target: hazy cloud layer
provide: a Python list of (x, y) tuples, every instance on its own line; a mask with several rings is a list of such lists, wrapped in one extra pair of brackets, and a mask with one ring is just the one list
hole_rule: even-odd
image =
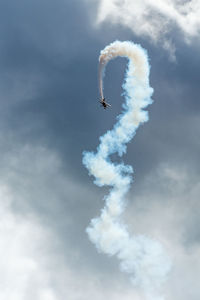
[[(0, 0), (0, 7), (0, 153), (0, 248), (1, 284), (0, 299), (5, 300), (66, 300), (110, 299), (115, 300), (143, 300), (142, 292), (135, 289), (126, 276), (120, 273), (117, 261), (98, 253), (87, 237), (85, 230), (91, 218), (98, 215), (103, 204), (102, 199), (107, 192), (94, 186), (81, 162), (83, 150), (94, 151), (99, 142), (98, 137), (113, 126), (123, 100), (121, 93), (126, 60), (118, 59), (110, 63), (107, 69), (104, 92), (112, 106), (111, 110), (103, 111), (98, 105), (97, 67), (99, 51), (107, 44), (116, 39), (123, 40), (128, 39), (140, 44), (148, 50), (151, 67), (150, 81), (154, 91), (154, 102), (149, 109), (150, 121), (139, 129), (132, 143), (128, 145), (128, 151), (124, 161), (134, 167), (134, 182), (128, 197), (128, 206), (124, 216), (130, 230), (160, 240), (173, 260), (173, 268), (164, 288), (167, 300), (199, 300), (200, 249), (199, 212), (200, 175), (199, 158), (200, 149), (199, 58), (198, 34), (199, 26), (197, 15), (199, 10), (197, 2), (191, 1), (186, 3), (159, 1), (157, 8), (148, 2), (101, 2), (99, 8), (99, 21), (103, 22), (104, 14), (106, 22), (97, 28), (90, 22), (96, 18), (97, 1), (24, 1)], [(170, 41), (176, 41), (176, 64), (169, 63), (163, 48), (150, 43), (151, 39), (160, 39), (161, 30), (167, 30), (166, 38)], [(125, 12), (128, 16), (126, 26), (112, 26), (121, 20), (125, 24)], [(137, 15), (135, 10), (124, 5), (136, 5)], [(184, 43), (195, 38), (196, 43)], [(118, 4), (122, 8), (116, 11)], [(177, 30), (170, 31), (171, 26)]]
[[(57, 299), (62, 300), (68, 297), (75, 300), (92, 298), (101, 299), (106, 296), (113, 300), (124, 299), (142, 299), (142, 291), (136, 290), (125, 275), (121, 275), (117, 267), (117, 261), (111, 260), (96, 252), (90, 244), (84, 231), (88, 220), (99, 208), (93, 207), (98, 195), (89, 191), (79, 182), (74, 183), (71, 176), (63, 173), (61, 162), (57, 155), (42, 147), (21, 147), (16, 145), (15, 149), (6, 153), (1, 161), (0, 185), (1, 201), (1, 224), (0, 229), (1, 251), (1, 280), (3, 287), (1, 291), (1, 299), (12, 299), (21, 300), (38, 298), (42, 300)], [(134, 189), (129, 193), (128, 209), (124, 217), (131, 231), (149, 236), (158, 240), (164, 245), (173, 262), (173, 268), (164, 287), (164, 293), (167, 299), (187, 300), (189, 298), (196, 300), (200, 296), (198, 286), (198, 277), (200, 265), (199, 254), (199, 234), (198, 218), (200, 207), (198, 202), (200, 189), (200, 175), (193, 171), (187, 163), (180, 165), (168, 161), (159, 165), (143, 178), (142, 187)], [(192, 283), (193, 289), (189, 289)]]

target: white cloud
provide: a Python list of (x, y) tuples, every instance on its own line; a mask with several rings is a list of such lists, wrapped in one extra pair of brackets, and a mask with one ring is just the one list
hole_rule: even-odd
[[(96, 273), (96, 269), (91, 270), (85, 262), (85, 257), (89, 256), (79, 242), (76, 235), (78, 249), (71, 247), (67, 235), (69, 231), (75, 236), (77, 221), (77, 216), (81, 217), (83, 213), (80, 202), (88, 203), (86, 199), (90, 193), (87, 189), (78, 182), (74, 182), (70, 177), (63, 173), (61, 161), (57, 155), (45, 147), (29, 145), (19, 145), (16, 140), (7, 134), (7, 139), (0, 137), (1, 143), (7, 151), (1, 151), (0, 162), (1, 166), (0, 175), (0, 284), (0, 300), (7, 300), (62, 300), (66, 299), (75, 300), (95, 299), (100, 300), (106, 298), (117, 300), (122, 299), (131, 300), (133, 295), (136, 300), (140, 299), (138, 293), (132, 290), (131, 284), (124, 292), (124, 285), (119, 283), (113, 277), (114, 287), (109, 285), (106, 279), (101, 280), (101, 274)], [(71, 210), (67, 211), (64, 202), (77, 201), (75, 211)], [(57, 232), (60, 222), (64, 227), (65, 237)], [(81, 233), (88, 242), (87, 237), (84, 226)], [(100, 255), (94, 250), (97, 257)]]
[(199, 37), (200, 33), (200, 21), (199, 17), (200, 13), (200, 2), (197, 0), (186, 1), (174, 0), (106, 0), (100, 0), (98, 3), (97, 24), (100, 24), (105, 21), (115, 24), (120, 24), (126, 26), (132, 30), (136, 35), (149, 37), (153, 42), (163, 42), (166, 38), (169, 42), (163, 46), (171, 53), (173, 59), (174, 56), (174, 46), (169, 37), (170, 31), (175, 28), (178, 28), (183, 34), (186, 41), (188, 41), (192, 37)]
[[(7, 135), (7, 139), (2, 139), (0, 144), (5, 146), (5, 151), (1, 151), (0, 162), (1, 166), (0, 173), (0, 285), (0, 300), (61, 300), (68, 299), (72, 300), (103, 299), (120, 300), (145, 299), (130, 283), (127, 276), (120, 274), (115, 260), (116, 270), (114, 275), (107, 266), (108, 274), (98, 271), (98, 260), (104, 260), (101, 255), (94, 250), (96, 262), (94, 261), (89, 265), (90, 256), (76, 233), (76, 221), (78, 216), (78, 224), (88, 208), (82, 209), (81, 202), (88, 203), (86, 198), (96, 199), (97, 195), (90, 195), (90, 191), (79, 182), (74, 182), (68, 175), (63, 174), (61, 161), (57, 155), (47, 148), (28, 145), (22, 146)], [(196, 238), (194, 242), (187, 239), (195, 235), (194, 232), (199, 231), (199, 226), (190, 226), (196, 217), (198, 225), (199, 213), (200, 177), (185, 164), (179, 165), (169, 162), (156, 167), (143, 178), (143, 185), (138, 194), (133, 195), (133, 204), (129, 203), (125, 217), (128, 224), (133, 233), (145, 234), (161, 241), (173, 260), (173, 267), (166, 284), (165, 293), (168, 300), (195, 300), (200, 298), (199, 288), (200, 258), (199, 260), (200, 243)], [(64, 224), (65, 235), (69, 231), (77, 237), (77, 247), (71, 248), (68, 238), (58, 234), (55, 228), (60, 221)], [(61, 198), (68, 202), (76, 202), (76, 210), (63, 208)], [(40, 204), (42, 218), (38, 209), (32, 208)], [(82, 231), (83, 239), (87, 240), (83, 225)], [(55, 211), (54, 216), (48, 215), (49, 211)], [(72, 259), (76, 260), (76, 264), (70, 263)], [(43, 214), (47, 215), (43, 221)], [(105, 261), (111, 260), (105, 257)], [(5, 145), (7, 140), (9, 145)]]
[[(0, 264), (1, 271), (0, 276), (1, 287), (0, 292), (0, 299), (5, 300), (23, 300), (28, 299), (55, 300), (54, 293), (49, 283), (49, 275), (46, 269), (42, 266), (47, 246), (48, 236), (48, 231), (41, 227), (39, 223), (31, 216), (27, 217), (23, 217), (13, 213), (11, 206), (13, 200), (13, 196), (10, 192), (8, 186), (0, 185)], [(49, 297), (44, 296), (42, 295), (47, 295), (48, 293)]]
[[(56, 236), (46, 227), (41, 225), (36, 216), (30, 215), (19, 215), (11, 209), (14, 195), (9, 191), (9, 187), (1, 186), (0, 187), (0, 268), (0, 283), (1, 287), (0, 292), (0, 300), (36, 300), (61, 300), (68, 299), (73, 300), (84, 299), (95, 299), (100, 300), (106, 298), (117, 300), (122, 298), (126, 300), (131, 300), (133, 295), (139, 300), (139, 297), (136, 292), (132, 291), (131, 287), (125, 291), (119, 283), (115, 282), (116, 287), (105, 288), (98, 278), (89, 272), (82, 272), (77, 269), (73, 269), (67, 262), (63, 265), (62, 256), (64, 253), (59, 258), (59, 252), (52, 251), (56, 242)], [(65, 255), (67, 254), (65, 248)]]

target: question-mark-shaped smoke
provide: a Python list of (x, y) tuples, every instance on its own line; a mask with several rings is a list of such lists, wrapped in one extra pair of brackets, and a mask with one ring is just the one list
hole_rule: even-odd
[[(90, 226), (86, 230), (90, 239), (96, 246), (99, 251), (111, 255), (116, 255), (120, 261), (120, 269), (130, 274), (132, 282), (146, 291), (154, 293), (155, 291), (165, 279), (170, 269), (171, 264), (160, 243), (143, 235), (130, 236), (126, 226), (120, 221), (120, 217), (124, 210), (125, 204), (124, 197), (128, 190), (132, 180), (130, 175), (133, 171), (131, 166), (124, 165), (123, 163), (117, 164), (111, 162), (109, 156), (114, 153), (118, 153), (119, 156), (126, 152), (126, 145), (133, 137), (140, 124), (148, 121), (148, 112), (142, 110), (152, 103), (151, 97), (153, 90), (149, 85), (149, 69), (150, 69), (146, 52), (141, 46), (128, 41), (121, 42), (116, 40), (102, 50), (99, 59), (100, 64), (99, 73), (99, 84), (101, 97), (103, 98), (103, 74), (106, 64), (112, 59), (118, 56), (127, 57), (129, 61), (125, 81), (123, 87), (125, 91), (125, 99), (124, 110), (118, 119), (112, 130), (106, 132), (100, 139), (100, 144), (97, 149), (97, 153), (87, 152), (83, 152), (83, 163), (89, 171), (89, 174), (95, 176), (95, 183), (100, 186), (107, 185), (112, 187), (109, 194), (105, 198), (105, 205), (101, 212), (100, 217), (91, 220)], [(150, 299), (153, 296), (146, 296)]]

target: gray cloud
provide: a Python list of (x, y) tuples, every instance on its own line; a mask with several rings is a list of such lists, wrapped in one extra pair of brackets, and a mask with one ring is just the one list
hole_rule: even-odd
[[(198, 201), (199, 195), (199, 174), (190, 168), (190, 164), (181, 164), (173, 162), (166, 162), (159, 166), (143, 178), (143, 187), (138, 190), (133, 190), (129, 197), (132, 204), (129, 203), (129, 208), (126, 215), (126, 220), (129, 220), (130, 229), (134, 232), (146, 234), (161, 241), (165, 246), (173, 261), (173, 267), (165, 287), (166, 291), (167, 299), (188, 299), (189, 296), (192, 299), (198, 299), (199, 295), (199, 291), (195, 288), (198, 284), (199, 261), (198, 256), (199, 248), (199, 244), (194, 237), (199, 231), (198, 227), (191, 226), (191, 223), (195, 222), (195, 217), (200, 208)], [(189, 289), (192, 281), (194, 289)], [(181, 290), (181, 286), (186, 287)], [(195, 260), (195, 267), (193, 270), (194, 264)]]
[[(104, 112), (98, 107), (97, 60), (101, 48), (115, 39), (132, 39), (147, 48), (151, 59), (151, 84), (154, 88), (154, 104), (149, 108), (151, 120), (139, 129), (132, 143), (128, 145), (128, 153), (124, 160), (135, 168), (135, 181), (129, 196), (128, 209), (124, 217), (132, 231), (154, 236), (162, 241), (174, 259), (174, 267), (166, 286), (167, 299), (195, 300), (199, 299), (199, 290), (197, 281), (200, 269), (198, 256), (199, 246), (198, 212), (199, 178), (199, 69), (198, 42), (186, 46), (179, 38), (177, 31), (173, 33), (176, 39), (176, 64), (171, 64), (162, 50), (153, 46), (144, 38), (134, 36), (130, 29), (115, 27), (106, 23), (100, 28), (92, 28), (89, 15), (92, 10), (91, 6), (80, 1), (42, 1), (20, 1), (15, 3), (8, 1), (0, 1), (0, 30), (1, 34), (0, 49), (0, 102), (1, 106), (0, 119), (0, 177), (2, 229), (1, 233), (2, 249), (2, 258), (6, 254), (7, 266), (1, 258), (2, 279), (5, 273), (9, 281), (7, 292), (1, 299), (13, 299), (12, 287), (20, 288), (21, 294), (14, 293), (15, 299), (67, 299), (109, 298), (113, 300), (124, 299), (141, 299), (140, 293), (133, 288), (125, 275), (120, 274), (116, 261), (96, 252), (84, 231), (90, 219), (99, 213), (99, 209), (103, 206), (101, 200), (106, 192), (94, 186), (81, 162), (83, 150), (94, 150), (98, 144), (98, 137), (114, 124), (116, 116), (121, 111), (123, 73), (125, 69), (125, 60), (117, 60), (108, 65), (105, 84), (105, 95), (112, 104), (112, 110)], [(23, 273), (28, 276), (28, 283), (12, 279)], [(37, 274), (32, 268), (24, 257), (36, 264)], [(14, 245), (14, 238), (21, 229), (24, 232)], [(19, 262), (24, 268), (13, 271), (13, 266)], [(6, 253), (6, 249), (18, 247), (19, 251)], [(35, 229), (39, 238), (34, 237)], [(6, 239), (10, 234), (12, 241)], [(30, 244), (30, 248), (26, 249), (26, 244)]]

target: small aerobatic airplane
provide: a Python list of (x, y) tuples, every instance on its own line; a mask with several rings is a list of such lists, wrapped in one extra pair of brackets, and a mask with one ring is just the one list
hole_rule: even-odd
[(111, 107), (111, 105), (105, 101), (105, 98), (101, 98), (99, 102), (100, 102), (104, 109), (107, 109), (105, 108)]

